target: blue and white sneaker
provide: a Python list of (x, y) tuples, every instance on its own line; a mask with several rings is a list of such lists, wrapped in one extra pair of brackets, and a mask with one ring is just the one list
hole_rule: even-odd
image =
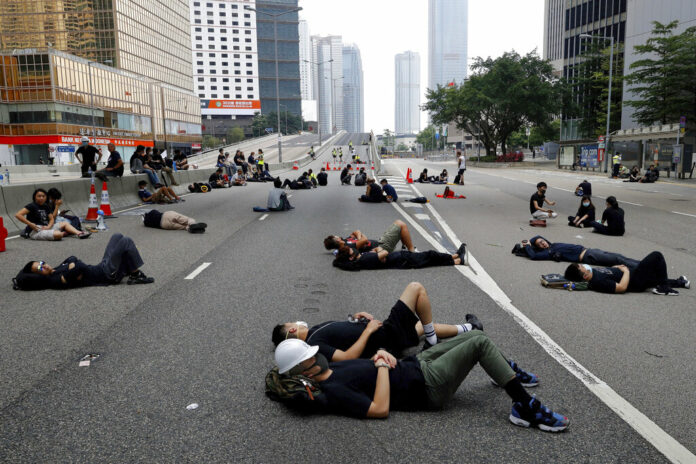
[[(508, 363), (515, 373), (517, 378), (520, 382), (522, 386), (527, 388), (534, 387), (538, 386), (539, 382), (539, 378), (534, 374), (526, 371), (521, 368), (513, 361), (508, 360)], [(491, 383), (496, 386), (500, 386), (492, 379), (491, 378)]]
[(513, 424), (523, 427), (536, 427), (543, 431), (550, 432), (561, 432), (568, 428), (569, 422), (568, 418), (552, 411), (547, 407), (540, 403), (536, 398), (532, 398), (528, 405), (517, 402), (513, 403), (509, 419)]

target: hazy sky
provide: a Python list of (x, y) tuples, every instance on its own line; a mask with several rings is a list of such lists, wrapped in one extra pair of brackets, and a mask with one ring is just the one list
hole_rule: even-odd
[[(386, 128), (394, 129), (394, 55), (407, 50), (419, 52), (421, 59), (421, 85), (424, 95), (427, 85), (428, 47), (428, 0), (300, 0), (300, 18), (308, 20), (311, 35), (342, 35), (344, 43), (356, 43), (361, 50), (365, 84), (365, 129), (380, 133)], [(543, 38), (544, 0), (469, 0), (468, 49), (469, 60), (478, 56), (499, 57), (503, 52), (513, 50), (523, 54), (536, 48), (541, 56)], [(423, 115), (422, 128), (427, 119)]]

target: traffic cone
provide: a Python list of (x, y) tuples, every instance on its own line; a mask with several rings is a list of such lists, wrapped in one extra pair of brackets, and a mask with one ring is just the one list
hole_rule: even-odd
[(95, 189), (94, 180), (92, 179), (91, 187), (90, 192), (88, 212), (85, 218), (86, 221), (97, 221), (97, 202)]
[(293, 170), (299, 170), (299, 165), (297, 161), (295, 161), (293, 165)]
[(330, 171), (331, 169), (328, 161), (327, 160), (326, 167), (326, 171)]
[(375, 169), (374, 162), (372, 162), (371, 169), (372, 170), (374, 171)]
[(6, 250), (6, 245), (5, 241), (8, 235), (8, 231), (7, 230), (4, 226), (3, 218), (1, 216), (0, 218), (0, 252), (5, 252)]
[(407, 173), (406, 179), (408, 184), (412, 184), (413, 182), (412, 176), (412, 172), (411, 168), (408, 168)]
[(104, 181), (101, 192), (101, 203), (98, 209), (103, 211), (105, 217), (112, 217), (112, 213), (110, 205), (109, 194), (106, 181)]

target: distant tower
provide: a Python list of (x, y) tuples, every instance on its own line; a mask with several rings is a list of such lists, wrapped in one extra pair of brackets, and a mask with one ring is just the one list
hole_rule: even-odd
[(344, 115), (344, 129), (349, 132), (359, 133), (364, 131), (364, 89), (362, 64), (360, 51), (358, 47), (353, 44), (343, 46), (343, 93)]
[(420, 118), (421, 114), (420, 105), (420, 58), (418, 53), (410, 51), (395, 55), (395, 130), (397, 134), (414, 134), (420, 132)]
[(468, 0), (429, 0), (429, 54), (428, 89), (434, 89), (439, 85), (445, 86), (451, 82), (460, 83), (466, 78), (468, 69), (467, 65), (468, 53), (467, 37), (468, 27)]

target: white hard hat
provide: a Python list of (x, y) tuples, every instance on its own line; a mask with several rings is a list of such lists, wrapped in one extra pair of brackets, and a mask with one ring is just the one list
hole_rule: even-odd
[(89, 138), (85, 136), (84, 135), (81, 139), (81, 142), (89, 142)]
[(298, 339), (287, 339), (280, 343), (275, 350), (275, 360), (280, 374), (285, 373), (302, 362), (310, 358), (316, 354), (319, 348), (318, 346), (311, 346), (302, 340)]

